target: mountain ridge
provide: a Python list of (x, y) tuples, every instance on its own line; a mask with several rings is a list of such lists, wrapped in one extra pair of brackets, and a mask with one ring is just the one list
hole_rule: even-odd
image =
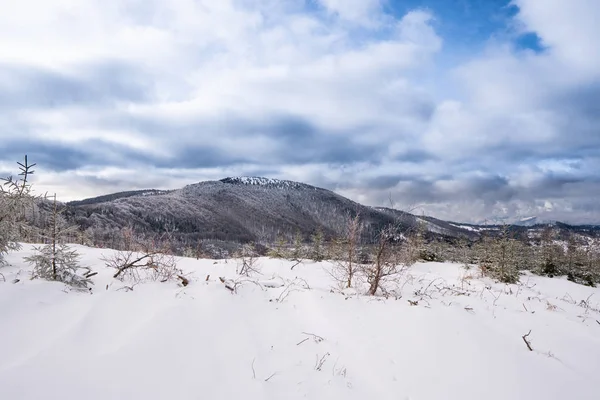
[[(306, 242), (317, 232), (322, 232), (326, 238), (340, 237), (344, 234), (349, 217), (359, 215), (364, 227), (361, 238), (362, 242), (373, 242), (382, 228), (394, 223), (402, 232), (424, 224), (427, 237), (447, 240), (462, 237), (474, 240), (485, 234), (500, 230), (501, 225), (480, 225), (459, 223), (437, 219), (429, 216), (416, 216), (407, 212), (390, 208), (365, 206), (330, 190), (298, 182), (259, 177), (247, 177), (241, 176), (193, 183), (176, 190), (163, 190), (151, 189), (122, 192), (66, 203), (68, 218), (99, 241), (110, 247), (118, 247), (115, 242), (124, 228), (130, 228), (138, 234), (144, 236), (169, 235), (178, 248), (195, 247), (199, 241), (218, 241), (232, 243), (250, 242), (271, 244), (282, 238), (290, 242), (298, 235)], [(588, 235), (597, 234), (597, 229), (592, 226), (572, 227), (566, 224), (555, 224), (561, 230), (573, 230)], [(513, 224), (510, 228), (527, 236), (529, 231), (542, 229), (545, 225), (520, 226)]]

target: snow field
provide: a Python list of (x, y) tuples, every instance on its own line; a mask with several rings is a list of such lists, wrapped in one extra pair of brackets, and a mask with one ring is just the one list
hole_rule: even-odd
[[(14, 266), (1, 269), (7, 282), (0, 282), (0, 399), (413, 399), (598, 399), (597, 373), (600, 369), (600, 290), (574, 284), (563, 279), (523, 275), (520, 285), (506, 285), (480, 278), (476, 269), (467, 271), (458, 264), (422, 263), (415, 265), (396, 285), (401, 297), (371, 297), (355, 294), (362, 289), (339, 291), (327, 272), (331, 264), (306, 262), (290, 270), (291, 261), (260, 258), (262, 273), (251, 282), (236, 276), (236, 260), (211, 260), (179, 259), (179, 264), (193, 282), (185, 288), (175, 283), (142, 283), (127, 291), (125, 283), (115, 280), (99, 258), (113, 251), (75, 246), (82, 254), (82, 263), (98, 271), (92, 293), (73, 292), (60, 283), (28, 279), (30, 267), (22, 262), (22, 257), (31, 253), (31, 245), (26, 245), (6, 258)], [(236, 294), (227, 289), (219, 276), (228, 284), (237, 283)], [(530, 331), (528, 338), (534, 351), (529, 351), (522, 337)]]

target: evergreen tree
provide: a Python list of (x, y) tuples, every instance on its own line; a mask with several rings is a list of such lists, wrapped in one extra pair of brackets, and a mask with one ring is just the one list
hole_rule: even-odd
[[(90, 269), (81, 267), (79, 263), (79, 254), (63, 241), (78, 231), (78, 226), (69, 225), (59, 209), (56, 199), (56, 195), (53, 196), (52, 211), (48, 226), (41, 230), (40, 235), (47, 244), (40, 247), (35, 247), (35, 253), (31, 256), (25, 257), (24, 260), (34, 265), (33, 274), (33, 278), (38, 278), (55, 281), (60, 281), (75, 287), (84, 288), (93, 282), (89, 279), (91, 273)], [(83, 271), (83, 275), (77, 274), (81, 270)]]
[(324, 257), (323, 246), (323, 233), (320, 228), (311, 236), (312, 242), (312, 252), (311, 257), (313, 260), (318, 262), (323, 261)]

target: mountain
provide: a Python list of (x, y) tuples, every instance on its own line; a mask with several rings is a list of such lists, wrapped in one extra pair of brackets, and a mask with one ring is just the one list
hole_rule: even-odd
[(244, 242), (273, 243), (279, 236), (291, 240), (298, 232), (305, 241), (320, 229), (326, 237), (336, 237), (343, 233), (349, 216), (359, 215), (364, 224), (363, 241), (373, 241), (381, 227), (396, 223), (401, 231), (415, 227), (420, 220), (426, 224), (429, 231), (436, 235), (473, 237), (474, 232), (433, 218), (418, 218), (408, 213), (390, 209), (364, 206), (328, 190), (297, 182), (256, 177), (231, 177), (216, 181), (207, 181), (189, 185), (181, 189), (169, 191), (149, 190), (124, 192), (67, 203), (67, 213), (70, 219), (94, 235), (105, 245), (112, 246), (116, 233), (129, 226), (140, 235), (169, 234), (181, 246), (195, 246), (199, 240), (216, 240), (224, 242)]
[[(186, 248), (196, 248), (201, 243), (222, 248), (248, 242), (271, 244), (282, 238), (291, 241), (298, 233), (303, 241), (307, 241), (319, 230), (327, 239), (343, 235), (349, 217), (358, 215), (365, 226), (361, 237), (364, 243), (374, 242), (380, 229), (394, 223), (400, 233), (422, 226), (426, 227), (426, 237), (446, 240), (459, 237), (477, 239), (483, 234), (494, 234), (505, 228), (500, 225), (476, 225), (444, 221), (432, 217), (420, 216), (389, 208), (364, 206), (329, 190), (297, 182), (256, 177), (230, 177), (217, 181), (209, 181), (192, 184), (181, 189), (167, 191), (154, 189), (123, 192), (67, 203), (67, 217), (79, 226), (99, 245), (118, 249), (125, 228), (131, 228), (135, 235), (147, 238), (168, 237), (175, 250), (180, 252)], [(511, 229), (523, 239), (535, 237), (549, 224), (536, 224), (535, 216), (511, 225)], [(561, 232), (564, 237), (571, 231), (584, 236), (600, 236), (600, 226), (573, 226), (553, 222), (553, 227)]]

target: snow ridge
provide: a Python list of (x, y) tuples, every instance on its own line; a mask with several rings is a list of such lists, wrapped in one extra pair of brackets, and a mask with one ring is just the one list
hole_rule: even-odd
[(271, 188), (288, 189), (294, 189), (305, 188), (309, 186), (301, 183), (285, 180), (281, 180), (270, 178), (261, 177), (245, 176), (241, 176), (239, 177), (230, 177), (222, 179), (221, 182), (231, 184), (245, 185), (260, 186)]

